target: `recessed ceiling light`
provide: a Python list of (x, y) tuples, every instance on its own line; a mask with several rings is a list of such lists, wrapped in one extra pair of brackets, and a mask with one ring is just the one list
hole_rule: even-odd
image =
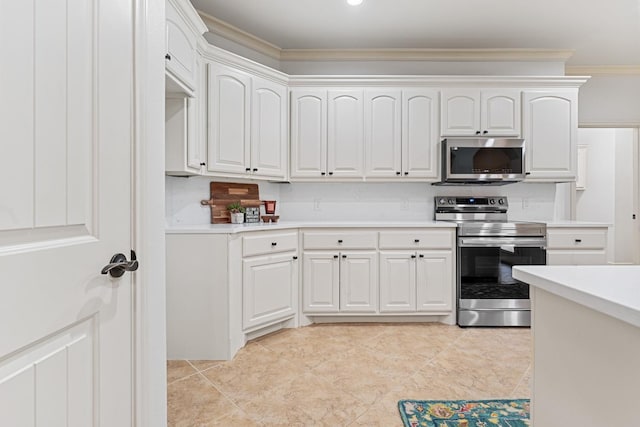
[(355, 6), (359, 5), (363, 3), (363, 0), (347, 0), (347, 3), (350, 5)]

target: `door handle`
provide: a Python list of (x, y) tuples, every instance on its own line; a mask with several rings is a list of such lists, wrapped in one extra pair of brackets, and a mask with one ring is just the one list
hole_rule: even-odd
[(135, 271), (139, 268), (139, 263), (137, 260), (135, 251), (131, 249), (131, 261), (127, 261), (125, 254), (119, 253), (115, 254), (111, 259), (110, 263), (105, 266), (101, 271), (101, 274), (109, 274), (115, 278), (121, 277), (125, 272), (130, 271)]

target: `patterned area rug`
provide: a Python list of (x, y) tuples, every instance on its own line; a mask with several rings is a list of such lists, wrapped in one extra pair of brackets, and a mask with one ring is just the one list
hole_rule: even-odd
[(530, 426), (529, 418), (530, 408), (530, 399), (516, 399), (514, 400), (486, 400), (464, 401), (460, 400), (442, 401), (401, 400), (397, 403), (405, 427), (521, 427)]

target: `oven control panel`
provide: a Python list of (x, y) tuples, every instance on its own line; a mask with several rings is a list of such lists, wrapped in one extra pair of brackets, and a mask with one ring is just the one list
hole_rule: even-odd
[(459, 211), (468, 210), (476, 211), (485, 209), (494, 210), (497, 208), (500, 210), (506, 210), (508, 207), (508, 202), (506, 197), (502, 196), (478, 197), (464, 197), (442, 196), (436, 196), (435, 201), (436, 209), (444, 208), (446, 210), (454, 209)]

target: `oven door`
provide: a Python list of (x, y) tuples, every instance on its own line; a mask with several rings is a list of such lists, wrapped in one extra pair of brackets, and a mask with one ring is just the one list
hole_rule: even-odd
[(529, 285), (512, 278), (512, 266), (517, 265), (546, 265), (546, 239), (542, 237), (458, 237), (458, 264), (457, 268), (458, 308), (462, 310), (530, 310)]

